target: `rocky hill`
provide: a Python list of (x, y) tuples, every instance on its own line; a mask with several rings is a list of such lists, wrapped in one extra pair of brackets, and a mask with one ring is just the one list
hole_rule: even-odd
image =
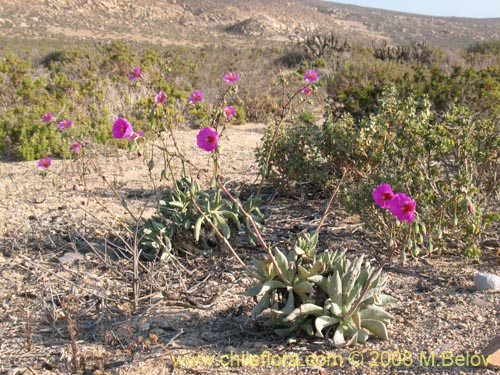
[(118, 39), (167, 45), (172, 44), (187, 44), (191, 45), (267, 43), (296, 40), (315, 33), (333, 33), (352, 42), (370, 44), (385, 41), (391, 44), (403, 44), (415, 41), (426, 41), (437, 46), (448, 48), (463, 47), (474, 41), (500, 38), (500, 19), (477, 19), (433, 17), (387, 11), (315, 0), (109, 0), (0, 0), (0, 32), (4, 37), (101, 39)]

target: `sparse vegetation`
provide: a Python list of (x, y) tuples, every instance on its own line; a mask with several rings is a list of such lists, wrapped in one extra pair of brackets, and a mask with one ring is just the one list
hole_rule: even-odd
[[(293, 372), (308, 374), (336, 366), (319, 362), (317, 356), (326, 350), (347, 358), (345, 373), (367, 372), (368, 360), (359, 368), (351, 362), (353, 353), (398, 353), (388, 368), (380, 357), (380, 373), (393, 373), (404, 359), (404, 371), (422, 361), (422, 351), (474, 351), (498, 326), (498, 295), (473, 290), (470, 279), (477, 270), (495, 270), (499, 254), (493, 253), (499, 221), (500, 74), (498, 40), (476, 42), (452, 35), (460, 23), (452, 24), (447, 42), (460, 44), (460, 50), (442, 49), (433, 42), (425, 16), (415, 23), (412, 36), (428, 36), (425, 43), (399, 40), (398, 18), (388, 18), (383, 42), (368, 43), (369, 37), (380, 37), (375, 9), (367, 22), (360, 11), (340, 6), (335, 14), (328, 5), (311, 1), (279, 3), (281, 18), (271, 13), (276, 5), (255, 1), (255, 14), (265, 10), (266, 17), (249, 16), (234, 3), (230, 15), (220, 11), (228, 2), (213, 1), (213, 6), (181, 0), (162, 8), (152, 3), (138, 9), (134, 2), (83, 2), (71, 25), (77, 31), (98, 30), (99, 19), (112, 29), (127, 34), (122, 40), (73, 42), (61, 47), (48, 39), (9, 41), (0, 52), (0, 162), (3, 220), (0, 245), (0, 329), (4, 342), (0, 356), (0, 372), (68, 374), (148, 373), (290, 373), (284, 362), (288, 352), (300, 360)], [(17, 0), (6, 5), (0, 24), (8, 36), (17, 32), (69, 32), (56, 17), (45, 30), (45, 15), (28, 3), (27, 27), (9, 27)], [(334, 17), (341, 24), (348, 9), (357, 35), (348, 40), (338, 28), (315, 28)], [(67, 14), (66, 20), (76, 15), (74, 8), (58, 0), (39, 8)], [(239, 353), (263, 357), (269, 349), (273, 364), (246, 365)], [(222, 364), (225, 353), (232, 360), (228, 369)], [(359, 352), (345, 348), (369, 343)], [(208, 357), (194, 358), (195, 349)], [(297, 14), (309, 22), (295, 23)], [(463, 371), (456, 364), (449, 371)]]

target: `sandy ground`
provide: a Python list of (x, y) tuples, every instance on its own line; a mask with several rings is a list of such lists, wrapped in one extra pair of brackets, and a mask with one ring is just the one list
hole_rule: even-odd
[[(140, 266), (140, 302), (137, 311), (131, 305), (132, 264), (129, 259), (114, 256), (114, 249), (124, 245), (120, 239), (121, 223), (131, 218), (102, 176), (127, 203), (133, 214), (148, 216), (154, 212), (154, 196), (168, 184), (159, 180), (161, 158), (150, 176), (147, 169), (148, 153), (140, 157), (125, 150), (101, 150), (95, 158), (95, 163), (55, 160), (46, 178), (41, 177), (35, 162), (0, 163), (0, 374), (72, 374), (77, 366), (85, 374), (380, 374), (496, 374), (495, 370), (475, 366), (478, 354), (494, 336), (500, 334), (500, 294), (475, 291), (472, 277), (478, 272), (499, 272), (494, 262), (476, 262), (452, 256), (430, 258), (415, 265), (393, 264), (386, 269), (390, 277), (387, 293), (398, 300), (389, 310), (396, 318), (389, 327), (389, 342), (371, 338), (366, 345), (336, 350), (328, 343), (300, 336), (288, 341), (275, 335), (249, 316), (255, 302), (243, 293), (254, 281), (228, 253), (182, 257), (175, 263), (147, 263)], [(264, 204), (268, 217), (264, 234), (267, 240), (288, 247), (296, 234), (317, 220), (325, 204), (325, 198), (308, 199), (292, 190), (270, 195)], [(237, 188), (254, 181), (258, 173), (253, 152), (265, 129), (262, 125), (249, 124), (231, 128), (221, 142), (223, 173), (227, 181)], [(322, 232), (320, 247), (334, 249), (348, 248), (350, 256), (364, 254), (376, 264), (385, 256), (357, 221), (334, 208)], [(176, 132), (180, 150), (199, 166), (208, 170), (207, 155), (196, 147), (196, 129)], [(235, 248), (244, 260), (260, 256), (261, 251), (242, 245)]]

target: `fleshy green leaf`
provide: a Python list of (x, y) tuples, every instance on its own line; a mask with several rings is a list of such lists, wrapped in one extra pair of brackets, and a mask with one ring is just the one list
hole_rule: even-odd
[(202, 224), (204, 220), (204, 218), (203, 216), (199, 216), (195, 224), (194, 232), (195, 236), (195, 240), (198, 241), (200, 237), (201, 230)]
[(269, 280), (262, 284), (258, 285), (257, 285), (246, 290), (245, 295), (248, 296), (256, 296), (260, 294), (263, 294), (270, 290), (278, 288), (286, 288), (286, 285), (280, 281), (276, 280)]
[(284, 321), (291, 321), (301, 316), (309, 315), (313, 315), (318, 316), (323, 314), (324, 309), (321, 307), (314, 304), (308, 303), (302, 305), (298, 308), (295, 308), (288, 316), (284, 318)]
[(368, 320), (377, 320), (387, 324), (392, 320), (395, 318), (392, 315), (380, 308), (375, 306), (370, 306), (360, 312), (360, 316), (363, 320), (367, 319)]
[(262, 298), (255, 306), (252, 310), (251, 314), (253, 319), (256, 319), (257, 315), (259, 315), (259, 314), (270, 306), (270, 296), (269, 294), (265, 294)]
[(378, 320), (365, 319), (361, 321), (361, 326), (379, 338), (383, 340), (388, 340), (388, 335), (386, 325)]
[(317, 336), (320, 337), (324, 337), (322, 333), (323, 329), (329, 326), (339, 323), (340, 319), (339, 318), (323, 315), (324, 316), (317, 317), (315, 320), (315, 327), (317, 331)]

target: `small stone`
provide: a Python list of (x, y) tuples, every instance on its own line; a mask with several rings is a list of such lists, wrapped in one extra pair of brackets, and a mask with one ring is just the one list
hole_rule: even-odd
[(68, 252), (63, 255), (64, 256), (59, 257), (59, 262), (62, 264), (71, 264), (78, 260), (85, 258), (83, 256), (83, 255), (77, 252)]
[(492, 303), (479, 298), (474, 298), (471, 302), (471, 304), (479, 307), (488, 309), (494, 307), (494, 304)]
[(492, 274), (485, 274), (479, 273), (481, 274), (477, 274), (474, 278), (474, 281), (476, 288), (479, 291), (490, 290), (500, 290), (500, 277)]
[(443, 352), (446, 351), (450, 351), (453, 349), (453, 345), (449, 343), (445, 343), (447, 344), (443, 344), (433, 349), (433, 352), (436, 354), (434, 355), (439, 355)]
[(496, 336), (498, 337), (493, 338), (485, 349), (482, 350), (481, 355), (486, 356), (484, 357), (488, 359), (487, 366), (487, 367), (498, 368), (500, 368), (500, 336)]

